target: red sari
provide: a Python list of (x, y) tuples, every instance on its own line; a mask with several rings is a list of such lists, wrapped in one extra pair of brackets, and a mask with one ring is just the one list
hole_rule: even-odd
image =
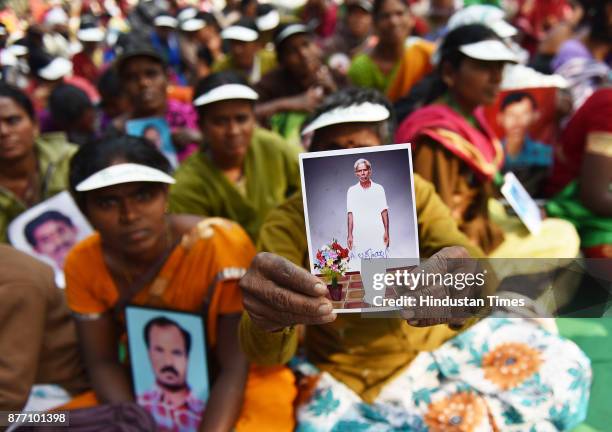
[(474, 126), (458, 113), (446, 105), (434, 104), (418, 110), (408, 116), (400, 126), (396, 135), (396, 142), (411, 142), (413, 146), (413, 171), (434, 184), (437, 193), (450, 210), (461, 231), (487, 254), (491, 252), (502, 243), (504, 236), (503, 231), (489, 219), (488, 208), (489, 199), (495, 194), (493, 180), (503, 162), (503, 150), (501, 144), (487, 124), (481, 109), (477, 109), (473, 115), (473, 122), (479, 126)]
[(580, 108), (573, 116), (565, 128), (561, 136), (559, 146), (555, 149), (552, 175), (546, 189), (547, 195), (553, 195), (559, 192), (573, 180), (577, 178), (580, 172), (588, 134), (592, 132), (612, 132), (612, 88), (602, 88), (595, 92)]
[(428, 137), (442, 145), (452, 153), (465, 162), (481, 180), (492, 180), (503, 163), (503, 148), (493, 131), (486, 122), (482, 108), (477, 108), (473, 114), (481, 129), (475, 128), (458, 113), (446, 105), (434, 104), (425, 107), (414, 112), (403, 121), (396, 134), (396, 142), (400, 143), (407, 142), (412, 142), (414, 147), (415, 141), (420, 137)]

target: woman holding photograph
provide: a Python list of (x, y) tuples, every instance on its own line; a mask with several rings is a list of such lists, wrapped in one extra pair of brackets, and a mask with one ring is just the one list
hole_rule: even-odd
[(68, 170), (70, 158), (77, 148), (60, 138), (48, 136), (41, 139), (32, 102), (27, 95), (17, 88), (5, 83), (0, 83), (0, 242), (7, 242), (7, 228), (12, 220), (32, 206), (68, 188)]
[(168, 97), (169, 78), (165, 59), (149, 44), (134, 40), (129, 41), (124, 51), (114, 64), (121, 84), (121, 89), (130, 101), (131, 111), (114, 119), (112, 125), (116, 132), (123, 133), (129, 120), (143, 119), (154, 117), (164, 118), (170, 127), (172, 138), (172, 143), (176, 150), (180, 162), (196, 150), (201, 138), (197, 129), (197, 115), (191, 105)]
[[(296, 406), (299, 430), (409, 430), (413, 431), (498, 430), (509, 425), (524, 430), (554, 423), (565, 431), (584, 419), (586, 406), (579, 402), (587, 399), (590, 370), (588, 360), (577, 347), (527, 320), (484, 319), (458, 335), (455, 331), (463, 322), (447, 315), (443, 318), (427, 317), (427, 308), (406, 308), (396, 317), (366, 317), (362, 314), (334, 314), (325, 287), (318, 278), (309, 273), (308, 245), (302, 195), (298, 193), (269, 214), (262, 228), (259, 243), (260, 249), (271, 253), (258, 254), (241, 283), (245, 308), (240, 327), (240, 342), (248, 357), (258, 364), (282, 364), (293, 358), (298, 346), (297, 324), (305, 324), (304, 352), (306, 358), (291, 362), (302, 380)], [(304, 130), (313, 134), (310, 151), (334, 150), (377, 146), (389, 143), (392, 130), (391, 109), (387, 101), (374, 90), (348, 89), (329, 97), (311, 119)], [(420, 255), (439, 266), (437, 272), (445, 274), (456, 272), (458, 263), (474, 262), (468, 257), (482, 257), (483, 253), (460, 232), (448, 209), (436, 194), (430, 183), (415, 174), (414, 188)], [(531, 406), (532, 394), (546, 394), (548, 406), (539, 405), (537, 412), (522, 406)], [(574, 370), (581, 383), (574, 391), (569, 391), (569, 369)], [(487, 293), (463, 292), (468, 296), (483, 296)], [(439, 295), (439, 291), (426, 287), (428, 294)], [(573, 407), (561, 413), (564, 404)]]
[[(236, 426), (237, 430), (259, 430), (276, 427), (289, 431), (292, 425), (291, 412), (293, 385), (290, 373), (284, 369), (252, 369), (247, 378), (248, 365), (238, 346), (237, 327), (242, 306), (237, 281), (254, 256), (254, 248), (247, 235), (237, 224), (221, 219), (202, 219), (196, 216), (167, 214), (168, 185), (174, 183), (167, 160), (142, 138), (122, 136), (81, 147), (71, 164), (70, 189), (79, 207), (97, 232), (77, 245), (67, 257), (65, 269), (67, 283), (66, 297), (75, 317), (83, 357), (91, 379), (96, 399), (100, 404), (135, 400), (124, 358), (119, 361), (125, 339), (124, 307), (128, 304), (201, 313), (205, 321), (207, 347), (210, 351), (212, 387), (198, 430), (229, 430)], [(155, 412), (158, 425), (174, 421), (178, 428), (183, 415), (172, 418), (157, 418), (162, 414)], [(262, 395), (269, 395), (269, 385), (273, 385), (278, 395), (263, 406)]]
[[(430, 351), (457, 333), (446, 326), (439, 326), (420, 329), (410, 327), (400, 320), (390, 323), (386, 320), (362, 319), (359, 314), (342, 316), (336, 322), (348, 324), (353, 329), (343, 337), (335, 326), (327, 325), (307, 327), (305, 342), (308, 356), (326, 363), (326, 369), (367, 400), (372, 400), (380, 389), (380, 384), (402, 365), (408, 363), (415, 354), (414, 349)], [(392, 109), (388, 101), (374, 89), (347, 88), (327, 98), (311, 118), (304, 131), (313, 134), (309, 152), (379, 146), (390, 143), (393, 129)], [(267, 269), (289, 266), (293, 269), (286, 274), (294, 274), (298, 267), (310, 268), (302, 192), (299, 191), (267, 215), (257, 244), (260, 250), (274, 253), (290, 261), (290, 265), (271, 258), (267, 265), (264, 260), (256, 260), (253, 265), (261, 264), (264, 275)], [(482, 251), (471, 243), (458, 229), (447, 209), (436, 194), (432, 186), (417, 175), (414, 179), (414, 185), (419, 234), (419, 247), (421, 256), (429, 257), (445, 247), (461, 246), (467, 250), (466, 256), (483, 257)], [(258, 320), (251, 321), (251, 316), (259, 316), (255, 308), (250, 308), (252, 296), (257, 296), (246, 285), (245, 304), (248, 314), (244, 314), (241, 326), (243, 349), (254, 361), (264, 363), (290, 359), (295, 346), (290, 343), (296, 335), (294, 330), (289, 331), (289, 337), (283, 336), (283, 350), (279, 353), (264, 341), (269, 337), (279, 342), (281, 333), (261, 333)], [(328, 127), (317, 127), (315, 121), (331, 111), (335, 120)], [(330, 306), (328, 313), (322, 314), (318, 321), (305, 324), (324, 324), (333, 319)], [(362, 117), (353, 122), (348, 116), (357, 112)], [(372, 108), (380, 120), (372, 122)], [(339, 344), (325, 342), (329, 338)], [(354, 107), (365, 107), (361, 112)], [(272, 361), (272, 355), (279, 355)]]
[(395, 142), (412, 142), (414, 150), (414, 171), (433, 183), (439, 196), (450, 209), (461, 230), (490, 257), (523, 257), (574, 258), (578, 252), (578, 235), (571, 225), (559, 220), (546, 220), (539, 235), (528, 235), (518, 219), (495, 215), (497, 223), (489, 213), (489, 204), (495, 193), (495, 184), (500, 178), (499, 172), (503, 162), (503, 148), (483, 116), (482, 106), (494, 102), (499, 92), (505, 64), (516, 62), (516, 55), (485, 25), (475, 24), (459, 27), (448, 33), (439, 49), (440, 60), (436, 71), (412, 90), (410, 102), (416, 109), (399, 125)]

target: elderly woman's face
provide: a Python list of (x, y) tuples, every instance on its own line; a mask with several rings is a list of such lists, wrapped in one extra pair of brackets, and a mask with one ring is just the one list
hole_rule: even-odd
[(12, 99), (7, 97), (0, 97), (0, 160), (5, 161), (9, 161), (18, 160), (24, 157), (34, 150), (34, 142), (38, 132), (37, 126), (29, 116), (25, 110)]
[(481, 105), (490, 105), (495, 101), (499, 93), (503, 76), (504, 62), (496, 61), (485, 61), (465, 58), (456, 70), (447, 65), (443, 69), (443, 78), (450, 90), (458, 100), (475, 107)]
[(208, 146), (213, 155), (213, 159), (224, 161), (240, 161), (246, 154), (251, 142), (255, 126), (255, 116), (252, 102), (243, 100), (229, 100), (209, 104), (200, 115), (200, 128)]
[(168, 188), (158, 183), (135, 182), (116, 185), (88, 192), (86, 196), (86, 214), (91, 224), (100, 234), (104, 245), (110, 249), (128, 257), (138, 257), (143, 259), (154, 258), (166, 240), (166, 212), (168, 193)]

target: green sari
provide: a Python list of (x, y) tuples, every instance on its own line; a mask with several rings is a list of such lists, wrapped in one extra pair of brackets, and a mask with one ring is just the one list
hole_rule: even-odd
[[(69, 144), (64, 133), (47, 133), (38, 138), (35, 143), (40, 181), (38, 195), (41, 202), (63, 191), (68, 189), (69, 161), (78, 148), (70, 143)], [(0, 242), (8, 242), (7, 229), (12, 220), (28, 209), (28, 205), (6, 188), (0, 186)]]
[(390, 72), (386, 75), (382, 72), (378, 66), (368, 54), (361, 54), (354, 57), (349, 69), (348, 76), (351, 83), (356, 86), (375, 89), (384, 94), (395, 79), (400, 64), (400, 60), (397, 61)]
[(598, 216), (588, 209), (580, 202), (579, 193), (579, 182), (572, 182), (556, 196), (546, 204), (546, 211), (549, 217), (555, 217), (564, 219), (572, 223), (576, 228), (580, 235), (582, 248), (586, 248), (608, 244), (612, 244), (612, 218)]

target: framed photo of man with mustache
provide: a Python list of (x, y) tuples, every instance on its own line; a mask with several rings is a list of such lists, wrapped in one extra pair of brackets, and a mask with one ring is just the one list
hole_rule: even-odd
[(93, 230), (68, 192), (64, 191), (30, 208), (12, 221), (8, 228), (8, 234), (9, 242), (16, 248), (46, 263), (54, 268), (56, 285), (61, 288), (65, 288), (65, 282), (63, 270), (65, 258), (71, 249), (80, 241), (92, 234)]
[(130, 305), (126, 307), (126, 322), (131, 369), (135, 397), (139, 405), (146, 409), (152, 416), (161, 430), (198, 430), (210, 391), (204, 324), (202, 317), (191, 313), (143, 307)]

